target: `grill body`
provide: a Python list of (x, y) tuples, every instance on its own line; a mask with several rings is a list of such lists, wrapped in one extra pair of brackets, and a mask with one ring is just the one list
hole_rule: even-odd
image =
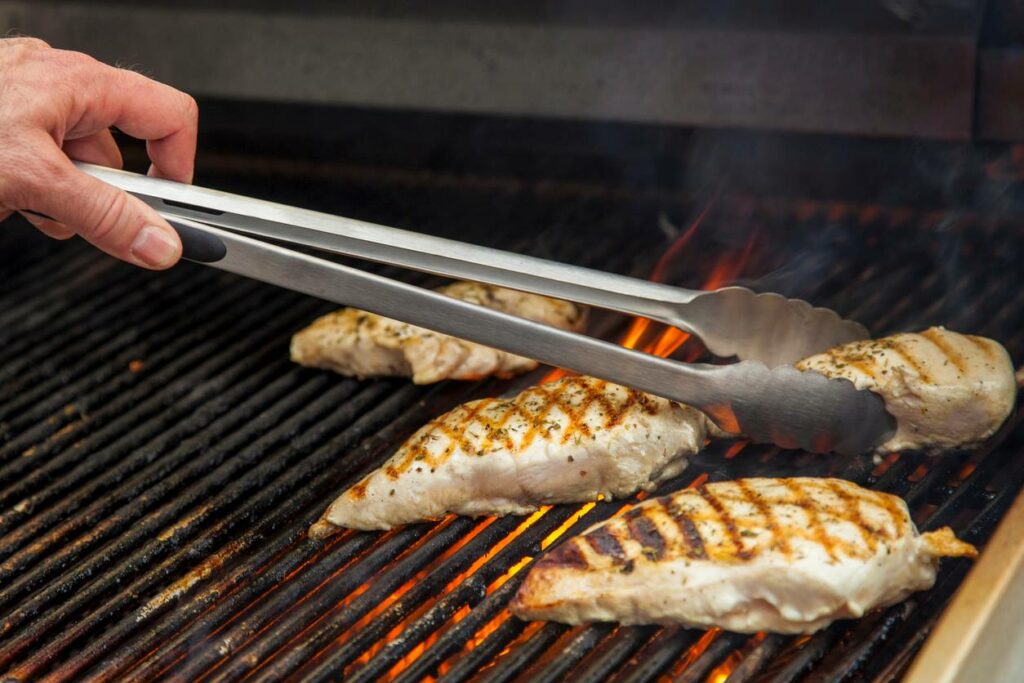
[[(891, 680), (903, 674), (970, 567), (966, 561), (944, 562), (935, 588), (857, 621), (842, 621), (808, 638), (601, 624), (582, 627), (519, 622), (505, 609), (533, 559), (558, 542), (615, 513), (626, 500), (547, 508), (527, 518), (448, 519), (382, 533), (343, 533), (320, 545), (305, 538), (305, 531), (335, 496), (383, 460), (413, 429), (464, 400), (518, 390), (544, 376), (420, 387), (398, 380), (357, 381), (293, 366), (287, 361), (288, 336), (331, 306), (187, 263), (160, 275), (132, 269), (76, 243), (48, 243), (24, 226), (5, 225), (0, 234), (0, 383), (0, 668), (9, 680), (323, 680), (652, 681), (664, 676), (683, 681)], [(951, 214), (847, 203), (765, 201), (724, 195), (716, 200), (694, 240), (668, 270), (670, 282), (700, 287), (717, 265), (746, 253), (743, 283), (830, 306), (881, 334), (937, 324), (999, 339), (1019, 363), (1024, 352), (1020, 225), (969, 212)], [(335, 196), (312, 195), (317, 207), (365, 219), (422, 229), (645, 277), (666, 247), (665, 226), (682, 226), (702, 209), (676, 197), (549, 183), (454, 182), (430, 175), (351, 177)], [(982, 548), (1024, 484), (1019, 411), (985, 448), (930, 458), (911, 453), (882, 459), (820, 456), (765, 447), (712, 446), (661, 491), (743, 476), (831, 475), (903, 496), (923, 530), (946, 525)], [(616, 340), (627, 320), (597, 314), (590, 331)], [(309, 186), (280, 183), (265, 197), (289, 201)], [(207, 184), (239, 190), (228, 174)]]

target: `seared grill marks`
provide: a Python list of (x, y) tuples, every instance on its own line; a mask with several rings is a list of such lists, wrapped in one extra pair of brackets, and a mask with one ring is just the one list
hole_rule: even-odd
[(931, 383), (934, 381), (931, 375), (915, 357), (914, 353), (910, 352), (902, 342), (898, 341), (894, 338), (890, 338), (887, 343), (889, 348), (895, 352), (904, 362), (915, 370), (922, 381), (926, 383)]
[[(860, 511), (859, 501), (849, 494), (842, 488), (830, 481), (825, 484), (842, 503), (845, 516), (855, 523), (869, 551), (873, 552), (877, 545), (876, 530), (866, 525)], [(831, 550), (834, 546), (834, 541), (827, 537), (823, 539)]]
[[(515, 454), (526, 450), (539, 438), (557, 434), (561, 443), (578, 442), (595, 438), (595, 430), (588, 417), (592, 420), (596, 408), (600, 417), (599, 430), (612, 428), (620, 424), (629, 411), (638, 405), (646, 415), (653, 415), (658, 411), (651, 398), (642, 392), (628, 388), (623, 401), (612, 401), (607, 394), (608, 383), (584, 377), (570, 377), (554, 386), (542, 384), (529, 389), (515, 399), (487, 398), (465, 404), (457, 409), (455, 415), (447, 414), (429, 422), (421, 435), (405, 447), (404, 458), (385, 467), (388, 478), (396, 481), (403, 473), (415, 468), (435, 468), (448, 461), (457, 449), (483, 457), (500, 449)], [(365, 496), (366, 480), (351, 488), (347, 495), (357, 500)], [(437, 449), (437, 438), (447, 439), (443, 449)]]
[(708, 418), (694, 409), (590, 377), (570, 377), (532, 388), (506, 399), (482, 399), (461, 405), (417, 430), (385, 463), (335, 499), (310, 534), (321, 539), (341, 528), (388, 529), (405, 524), (437, 519), (453, 513), (467, 516), (524, 514), (547, 504), (619, 498), (654, 486), (657, 482), (677, 475), (686, 465), (687, 457), (700, 451), (706, 443)]
[(648, 518), (638, 509), (633, 509), (625, 515), (631, 538), (641, 544), (648, 559), (655, 561), (662, 559), (665, 555), (666, 547), (665, 539), (661, 535), (656, 524)]
[[(650, 501), (575, 539), (568, 540), (539, 563), (598, 568), (606, 563), (625, 565), (638, 554), (653, 562), (672, 557), (743, 563), (769, 552), (792, 558), (795, 542), (810, 542), (821, 548), (832, 562), (845, 557), (859, 559), (871, 557), (882, 543), (889, 543), (905, 532), (906, 518), (899, 499), (858, 488), (842, 479), (775, 479), (776, 489), (755, 489), (745, 480), (708, 484)], [(835, 532), (838, 522), (856, 527), (860, 542)], [(638, 547), (638, 553), (628, 551)]]
[(736, 557), (743, 559), (748, 559), (752, 556), (750, 552), (745, 549), (744, 545), (735, 521), (725, 507), (717, 497), (709, 491), (706, 485), (702, 485), (697, 487), (696, 491), (708, 504), (713, 509), (718, 520), (725, 530), (735, 550)]
[(990, 359), (994, 359), (997, 355), (996, 349), (993, 344), (992, 340), (972, 335), (965, 335), (968, 339), (984, 353)]
[(813, 540), (826, 550), (830, 560), (834, 561), (837, 559), (834, 545), (830, 536), (824, 526), (817, 507), (807, 494), (799, 480), (795, 479), (781, 479), (782, 484), (787, 487), (792, 494), (795, 504), (807, 513)]
[[(771, 506), (764, 501), (759, 493), (751, 489), (745, 480), (738, 480), (736, 484), (744, 499), (750, 501), (757, 510), (774, 541), (773, 546), (786, 557), (791, 556), (791, 549), (786, 534), (782, 533), (780, 529)], [(807, 510), (806, 506), (810, 504), (809, 499), (805, 498), (798, 505), (803, 509)], [(817, 512), (813, 510), (808, 514), (814, 519), (818, 519)]]
[[(948, 361), (952, 363), (959, 371), (964, 372), (966, 369), (965, 359), (950, 346), (937, 332), (934, 328), (921, 331), (920, 335), (930, 342), (941, 351)], [(967, 336), (976, 344), (978, 343), (977, 338)]]
[[(656, 526), (665, 518), (660, 500), (643, 501), (627, 513), (591, 528), (582, 539), (571, 540), (588, 560), (587, 567), (536, 563), (519, 589), (510, 609), (519, 618), (576, 624), (611, 621), (626, 624), (675, 624), (688, 627), (715, 627), (738, 632), (813, 633), (838, 619), (862, 616), (868, 610), (897, 603), (910, 594), (933, 586), (939, 557), (973, 557), (976, 549), (957, 538), (949, 527), (919, 535), (901, 499), (865, 489), (845, 480), (751, 478), (711, 483), (667, 495), (685, 508), (694, 508), (693, 518), (710, 557), (704, 561), (689, 558), (689, 544), (677, 534), (664, 539), (663, 553), (650, 546), (661, 547), (661, 534), (655, 542), (639, 531), (641, 518)], [(801, 504), (817, 506), (821, 529), (808, 531), (812, 524)], [(871, 547), (850, 528), (855, 525), (870, 530)], [(855, 514), (845, 514), (836, 493), (853, 502)], [(615, 539), (623, 554), (609, 551)], [(806, 493), (795, 498), (792, 484)], [(898, 509), (900, 520), (892, 519), (892, 509)], [(828, 516), (821, 512), (839, 506)]]
[(617, 561), (624, 560), (625, 556), (622, 546), (616, 536), (606, 529), (600, 528), (590, 533), (585, 536), (586, 541), (597, 554), (607, 556)]
[(693, 559), (707, 559), (707, 554), (702, 537), (693, 520), (672, 497), (659, 498), (659, 503), (666, 512), (676, 523), (686, 544), (687, 556)]
[(577, 544), (571, 543), (565, 543), (552, 551), (542, 560), (554, 566), (565, 566), (580, 569), (587, 569), (589, 565), (586, 557)]
[(907, 365), (914, 368), (924, 382), (932, 382), (932, 378), (917, 360), (913, 352), (909, 350), (903, 342), (896, 338), (882, 338), (836, 348), (828, 351), (823, 354), (832, 357), (835, 367), (842, 369), (846, 364), (854, 367), (865, 375), (874, 379), (880, 379), (881, 375), (888, 374), (889, 368), (883, 363), (878, 362), (883, 351), (890, 351), (898, 356)]

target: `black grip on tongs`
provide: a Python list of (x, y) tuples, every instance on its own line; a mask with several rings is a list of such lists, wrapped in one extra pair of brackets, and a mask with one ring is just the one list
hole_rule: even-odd
[(192, 225), (187, 224), (181, 220), (164, 217), (177, 232), (183, 245), (182, 257), (190, 261), (202, 263), (213, 263), (223, 259), (227, 252), (226, 246), (218, 237)]

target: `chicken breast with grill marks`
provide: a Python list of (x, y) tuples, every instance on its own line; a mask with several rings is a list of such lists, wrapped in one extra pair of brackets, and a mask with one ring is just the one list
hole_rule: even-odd
[(846, 480), (795, 478), (791, 479), (752, 479), (713, 483), (647, 501), (568, 540), (540, 559), (528, 574), (510, 608), (520, 618), (577, 624), (594, 621), (614, 621), (626, 624), (671, 624), (745, 632), (811, 633), (838, 619), (857, 617), (874, 608), (893, 604), (933, 585), (939, 557), (976, 557), (976, 549), (956, 539), (948, 528), (919, 535), (901, 498), (864, 489)]
[(511, 399), (490, 398), (466, 403), (432, 421), (411, 437), (384, 465), (341, 495), (309, 532), (314, 537), (323, 537), (342, 527), (370, 530), (439, 518), (447, 514), (474, 515), (526, 514), (545, 504), (584, 501), (625, 496), (681, 473), (689, 456), (699, 451), (705, 443), (707, 418), (696, 409), (589, 377), (571, 377), (530, 388)]
[[(411, 376), (416, 384), (428, 384), (447, 379), (477, 379), (490, 375), (509, 377), (533, 370), (539, 365), (536, 361), (363, 311), (349, 308), (325, 315), (294, 335), (291, 342), (291, 359), (302, 365), (332, 370), (344, 375), (362, 378), (380, 376)], [(572, 303), (494, 286), (470, 282), (458, 282), (437, 289), (442, 294), (559, 328), (576, 331), (582, 329), (585, 319), (585, 308)]]
[(998, 343), (990, 339), (952, 332), (941, 327), (934, 327), (919, 333), (906, 333), (878, 339), (850, 343), (800, 361), (796, 368), (851, 380), (858, 388), (874, 391), (882, 396), (889, 412), (897, 419), (897, 432), (877, 449), (880, 453), (912, 449), (935, 453), (957, 447), (972, 448), (993, 434), (1007, 418), (1014, 405), (1017, 390), (1012, 363), (1006, 350)]

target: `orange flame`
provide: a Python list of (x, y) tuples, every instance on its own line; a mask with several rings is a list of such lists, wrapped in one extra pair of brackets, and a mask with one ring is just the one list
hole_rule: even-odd
[(741, 439), (730, 445), (724, 454), (724, 459), (730, 460), (743, 450), (749, 442), (745, 439)]
[(727, 680), (741, 660), (742, 656), (738, 651), (732, 653), (718, 666), (710, 673), (707, 679), (707, 683), (723, 683)]
[(667, 674), (664, 674), (659, 677), (659, 683), (668, 683), (673, 680), (693, 664), (722, 632), (722, 629), (714, 628), (705, 632), (698, 641), (687, 650), (670, 670)]
[(871, 472), (872, 477), (877, 478), (881, 476), (886, 472), (900, 459), (900, 455), (897, 453), (890, 453), (881, 460)]
[(695, 488), (704, 484), (709, 480), (709, 476), (707, 472), (703, 472), (689, 484), (686, 488), (690, 489)]
[(540, 546), (542, 550), (546, 550), (574, 524), (596, 506), (596, 502), (588, 502), (580, 507), (577, 511), (570, 516), (558, 527), (547, 535), (542, 541)]
[(967, 479), (975, 470), (978, 464), (974, 462), (965, 463), (957, 474), (957, 483), (961, 482)]
[[(673, 242), (657, 261), (649, 279), (654, 282), (664, 282), (668, 274), (669, 267), (678, 257), (692, 240), (717, 199), (717, 194), (708, 203), (685, 231), (677, 238)], [(755, 233), (737, 256), (720, 259), (700, 287), (704, 290), (717, 289), (736, 279), (748, 264), (756, 241)], [(642, 351), (661, 357), (669, 357), (687, 341), (691, 335), (676, 328), (668, 327), (655, 339), (643, 345)], [(626, 348), (638, 348), (652, 326), (652, 320), (636, 316), (619, 343)], [(542, 382), (555, 381), (572, 373), (556, 367), (543, 378)]]
[(921, 464), (908, 476), (908, 480), (912, 482), (917, 482), (921, 480), (928, 472), (928, 468), (926, 464)]
[(752, 637), (742, 648), (734, 651), (720, 664), (711, 671), (706, 679), (706, 683), (724, 683), (730, 676), (746, 655), (748, 654), (765, 639), (766, 635), (764, 632), (759, 632)]
[[(669, 265), (673, 262), (693, 238), (715, 200), (712, 200), (702, 211), (686, 230), (677, 238), (673, 242), (657, 261), (649, 279), (654, 282), (664, 282)], [(627, 348), (635, 348), (652, 322), (648, 318), (636, 317), (620, 342), (621, 345)], [(676, 330), (672, 330), (683, 336), (682, 344), (689, 335)]]

